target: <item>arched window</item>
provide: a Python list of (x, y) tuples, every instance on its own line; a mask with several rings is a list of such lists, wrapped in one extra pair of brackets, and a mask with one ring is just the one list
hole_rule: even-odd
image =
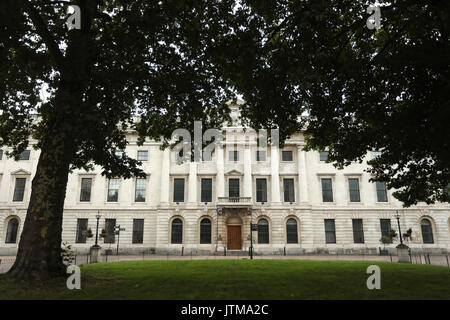
[(201, 222), (200, 225), (200, 243), (203, 244), (211, 244), (211, 222), (208, 218), (204, 218)]
[(423, 242), (425, 244), (433, 244), (434, 242), (433, 236), (432, 227), (431, 223), (429, 219), (423, 219), (421, 222), (421, 227)]
[(5, 243), (9, 244), (10, 242), (11, 244), (16, 243), (18, 230), (19, 222), (17, 218), (11, 218), (8, 223), (6, 236)]
[(287, 243), (298, 243), (298, 233), (297, 222), (295, 219), (291, 218), (289, 219), (288, 219), (286, 223), (286, 227)]
[(172, 221), (171, 236), (171, 243), (174, 244), (180, 244), (182, 243), (183, 233), (183, 223), (181, 219), (177, 218)]
[(267, 220), (265, 219), (260, 219), (258, 222), (258, 243), (261, 244), (268, 244), (269, 242), (269, 225)]

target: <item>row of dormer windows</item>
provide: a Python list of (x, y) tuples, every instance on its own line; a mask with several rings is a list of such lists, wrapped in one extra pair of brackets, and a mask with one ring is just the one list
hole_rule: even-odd
[[(284, 162), (293, 162), (294, 160), (293, 154), (292, 150), (282, 150), (281, 155), (281, 160)], [(148, 150), (137, 150), (137, 161), (148, 162), (149, 158)], [(239, 151), (235, 150), (231, 150), (228, 154), (228, 161), (233, 162), (239, 162)], [(257, 150), (255, 154), (256, 154), (256, 162), (265, 162), (267, 158), (266, 151), (261, 150)], [(30, 150), (26, 150), (21, 153), (19, 160), (30, 160)], [(328, 159), (328, 151), (319, 152), (319, 158), (321, 162), (326, 162)], [(202, 160), (206, 162), (212, 161), (211, 153), (203, 153)], [(122, 157), (125, 152), (122, 150), (116, 150), (115, 155), (120, 158)], [(372, 159), (378, 157), (381, 153), (377, 151), (372, 151)], [(3, 150), (0, 150), (0, 160), (4, 159), (3, 158)]]

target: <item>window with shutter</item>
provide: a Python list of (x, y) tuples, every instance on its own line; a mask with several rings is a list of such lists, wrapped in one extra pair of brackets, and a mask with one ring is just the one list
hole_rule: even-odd
[(141, 244), (143, 243), (144, 223), (144, 219), (133, 219), (133, 228), (132, 243), (135, 244)]
[(258, 244), (268, 244), (269, 242), (269, 224), (267, 220), (265, 219), (260, 219), (258, 222)]
[(376, 181), (377, 200), (379, 202), (387, 202), (387, 192), (386, 187), (384, 182), (382, 182)]
[(325, 237), (326, 243), (336, 243), (335, 223), (335, 220), (333, 219), (326, 219), (324, 220), (325, 230)]
[(256, 179), (256, 201), (259, 202), (267, 202), (267, 180), (265, 179)]
[(200, 243), (203, 244), (210, 244), (211, 242), (211, 228), (212, 230), (211, 222), (209, 219), (205, 218), (201, 221), (200, 226)]
[(287, 220), (286, 225), (286, 229), (287, 243), (290, 244), (298, 243), (298, 233), (297, 222), (295, 219), (291, 218)]
[(390, 237), (391, 223), (390, 219), (380, 219), (381, 236), (384, 237)]
[(322, 194), (323, 202), (333, 202), (332, 180), (332, 179), (329, 178), (325, 178), (321, 180), (322, 186)]
[(182, 242), (183, 227), (183, 223), (181, 219), (177, 218), (172, 221), (171, 236), (171, 243), (174, 244), (181, 244)]
[(201, 202), (212, 202), (212, 179), (210, 178), (203, 178), (205, 179), (201, 179)]
[(22, 160), (29, 160), (30, 158), (30, 150), (26, 150), (22, 152), (19, 159)]
[(291, 203), (295, 202), (294, 181), (294, 179), (290, 178), (288, 179), (283, 179), (284, 200), (284, 202), (288, 202)]
[(140, 161), (148, 161), (148, 150), (139, 150), (138, 153), (137, 160)]
[(239, 179), (236, 179), (232, 178), (234, 179), (229, 179), (229, 197), (238, 197), (240, 196), (239, 183)]
[(185, 184), (185, 179), (181, 178), (175, 178), (174, 181), (174, 188), (173, 201), (176, 202), (184, 202)]
[(354, 243), (364, 243), (363, 220), (362, 222), (362, 219), (352, 219)]
[(106, 236), (104, 239), (104, 243), (108, 243), (113, 244), (115, 243), (115, 231), (116, 219), (105, 219), (105, 226)]
[(76, 243), (86, 243), (86, 239), (88, 226), (88, 219), (77, 219), (77, 228), (76, 239)]
[(145, 202), (146, 200), (146, 187), (147, 179), (145, 178), (137, 178), (135, 184), (136, 182), (135, 189), (135, 202)]
[(5, 241), (6, 244), (13, 244), (17, 242), (17, 237), (19, 222), (17, 218), (13, 218), (9, 220), (7, 227), (7, 229)]
[(119, 188), (119, 184), (120, 180), (118, 179), (110, 179), (108, 185), (108, 190), (107, 201), (110, 202), (117, 202), (118, 200)]
[(20, 202), (24, 200), (24, 195), (26, 183), (26, 178), (16, 178), (15, 185), (15, 187), (13, 197), (13, 201), (16, 202)]
[(80, 201), (83, 202), (89, 202), (91, 199), (91, 192), (92, 182), (92, 178), (82, 178), (81, 183)]
[(433, 244), (434, 242), (433, 234), (432, 229), (432, 225), (429, 219), (423, 219), (421, 222), (421, 227), (423, 242), (425, 244)]
[(326, 162), (328, 159), (329, 152), (327, 151), (323, 151), (321, 152), (320, 153), (320, 161)]
[(349, 186), (349, 190), (350, 202), (360, 202), (359, 180), (360, 179), (355, 178), (351, 178), (349, 179), (348, 180)]
[(282, 151), (282, 161), (290, 162), (293, 161), (293, 155), (292, 151)]

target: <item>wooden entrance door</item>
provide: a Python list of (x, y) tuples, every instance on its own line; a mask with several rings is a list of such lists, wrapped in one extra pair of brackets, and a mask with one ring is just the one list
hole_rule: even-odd
[(230, 250), (240, 250), (241, 248), (241, 226), (228, 226), (227, 239), (227, 249)]

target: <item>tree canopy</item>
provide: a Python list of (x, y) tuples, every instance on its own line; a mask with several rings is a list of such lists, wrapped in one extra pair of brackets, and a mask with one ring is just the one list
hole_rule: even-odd
[[(375, 178), (396, 189), (395, 196), (407, 205), (419, 202), (450, 201), (444, 188), (450, 180), (449, 79), (449, 3), (444, 0), (381, 1), (382, 25), (377, 31), (366, 27), (368, 1), (343, 0), (265, 1), (249, 0), (159, 0), (82, 0), (60, 1), (36, 0), (3, 0), (0, 6), (0, 147), (7, 146), (15, 158), (27, 147), (30, 135), (36, 139), (41, 150), (17, 257), (9, 275), (19, 278), (48, 278), (62, 273), (61, 250), (62, 215), (68, 176), (72, 168), (90, 169), (93, 164), (99, 165), (107, 177), (143, 175), (138, 161), (127, 156), (115, 157), (115, 150), (125, 148), (127, 130), (135, 129), (142, 144), (146, 137), (167, 142), (176, 128), (194, 129), (194, 121), (202, 121), (204, 128), (217, 128), (229, 118), (228, 100), (241, 92), (245, 101), (242, 111), (245, 123), (256, 129), (279, 127), (281, 141), (301, 129), (305, 129), (308, 149), (330, 149), (329, 159), (339, 167), (361, 160), (369, 150), (381, 150), (381, 156), (369, 162)], [(69, 31), (66, 25), (69, 4), (79, 6), (82, 25)], [(41, 99), (40, 91), (45, 83), (47, 87), (47, 99)]]
[[(33, 135), (40, 143), (48, 133), (48, 120), (55, 117), (64, 122), (68, 130), (75, 131), (76, 152), (72, 160), (72, 167), (86, 167), (92, 163), (102, 166), (107, 176), (127, 176), (138, 173), (137, 161), (125, 156), (120, 159), (114, 156), (115, 149), (124, 149), (126, 144), (125, 133), (127, 129), (136, 129), (142, 138), (169, 138), (177, 127), (192, 128), (194, 119), (202, 122), (205, 127), (217, 128), (228, 116), (228, 107), (225, 102), (233, 96), (225, 78), (220, 75), (209, 57), (208, 51), (214, 44), (216, 36), (231, 32), (227, 20), (231, 15), (234, 1), (85, 1), (71, 1), (81, 7), (81, 30), (67, 30), (65, 23), (70, 14), (66, 13), (70, 1), (25, 1), (7, 0), (1, 7), (2, 34), (0, 76), (1, 92), (0, 145), (9, 146), (17, 157), (26, 147), (29, 136)], [(77, 99), (75, 104), (63, 112), (57, 96), (64, 90)], [(48, 85), (48, 101), (40, 101), (40, 90), (43, 83)], [(42, 119), (36, 122), (36, 114)]]
[[(240, 32), (224, 41), (219, 59), (224, 71), (244, 97), (243, 115), (248, 118), (248, 123), (255, 127), (279, 126), (283, 137), (301, 128), (306, 128), (308, 149), (329, 150), (329, 161), (341, 168), (355, 161), (362, 161), (369, 151), (380, 151), (382, 155), (369, 161), (369, 169), (375, 180), (386, 182), (388, 188), (395, 188), (394, 196), (408, 206), (421, 202), (449, 202), (450, 162), (450, 3), (444, 0), (416, 1), (378, 1), (381, 13), (381, 29), (371, 29), (367, 27), (369, 1), (342, 0), (336, 1), (307, 0), (303, 1), (263, 1), (250, 0), (241, 2), (249, 17)], [(301, 114), (309, 115), (299, 123), (297, 116)], [(229, 48), (239, 47), (237, 52)]]
[[(212, 58), (216, 40), (233, 32), (235, 1), (210, 1), (84, 0), (62, 1), (32, 0), (4, 0), (0, 7), (0, 145), (9, 147), (8, 155), (18, 156), (28, 145), (30, 136), (36, 139), (41, 152), (33, 182), (30, 201), (15, 263), (9, 273), (13, 277), (25, 279), (32, 278), (48, 279), (65, 271), (60, 258), (61, 247), (62, 215), (68, 176), (71, 169), (78, 168), (90, 169), (94, 164), (100, 166), (107, 177), (131, 177), (143, 174), (138, 161), (127, 156), (116, 157), (114, 151), (126, 148), (126, 135), (128, 130), (137, 130), (140, 144), (148, 137), (167, 142), (175, 128), (193, 129), (195, 121), (202, 121), (204, 128), (216, 128), (229, 118), (229, 106), (225, 103), (234, 96), (228, 79), (220, 73)], [(80, 28), (67, 29), (66, 22), (71, 13), (67, 13), (70, 4), (78, 6), (81, 14)], [(47, 99), (41, 99), (40, 91), (44, 84), (48, 86)]]

